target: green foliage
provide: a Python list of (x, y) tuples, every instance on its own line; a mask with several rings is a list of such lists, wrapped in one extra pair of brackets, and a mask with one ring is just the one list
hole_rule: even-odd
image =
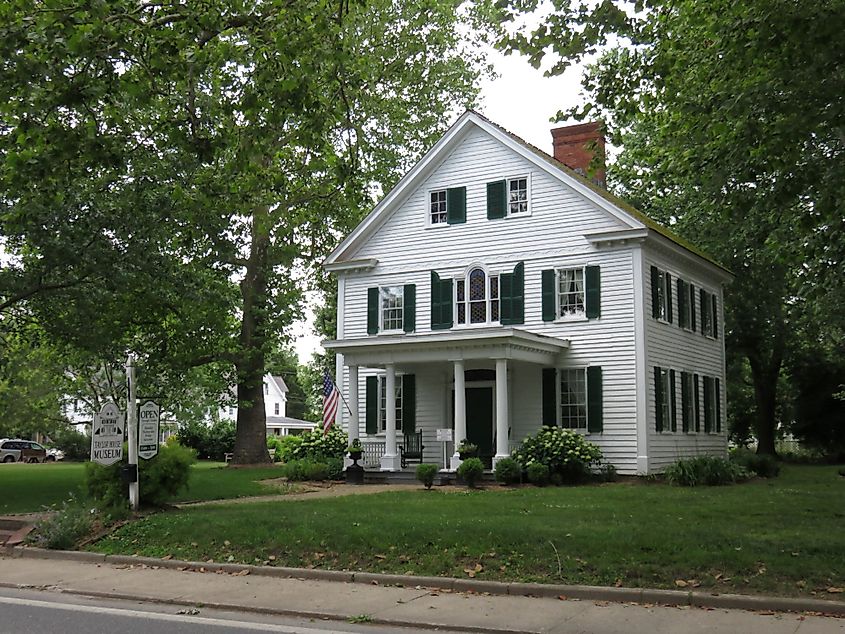
[(427, 464), (423, 463), (418, 465), (416, 469), (416, 478), (424, 485), (427, 490), (431, 488), (434, 482), (434, 480), (439, 470), (438, 464)]
[(591, 466), (599, 464), (602, 454), (598, 446), (586, 440), (584, 436), (573, 431), (557, 427), (545, 426), (533, 436), (527, 436), (513, 453), (513, 458), (528, 469), (533, 463), (544, 464), (549, 470), (550, 474), (558, 473), (564, 482), (576, 482), (588, 474)]
[(669, 483), (678, 486), (694, 487), (703, 485), (714, 486), (731, 484), (745, 480), (751, 476), (750, 472), (740, 465), (720, 457), (710, 456), (697, 456), (692, 458), (682, 459), (674, 463), (665, 469), (664, 476)]
[(483, 476), (484, 466), (481, 460), (475, 457), (472, 457), (465, 460), (464, 459), (456, 471), (458, 475), (466, 484), (469, 488), (475, 488), (478, 481), (480, 481)]
[(527, 468), (527, 477), (530, 482), (538, 486), (546, 486), (550, 480), (550, 470), (548, 465), (537, 462), (531, 462)]
[[(150, 460), (140, 460), (139, 469), (139, 492), (141, 504), (145, 506), (160, 506), (179, 493), (180, 490), (188, 486), (191, 465), (196, 461), (196, 454), (193, 449), (176, 444), (167, 444), (159, 448), (158, 454)], [(124, 483), (121, 477), (121, 468), (128, 463), (128, 451), (124, 443), (124, 455), (121, 461), (109, 466), (104, 466), (91, 462), (85, 464), (86, 479), (88, 492), (101, 508), (123, 508), (128, 502), (128, 483)]]
[(77, 432), (75, 428), (68, 426), (62, 426), (50, 433), (50, 438), (53, 442), (49, 445), (60, 449), (64, 452), (66, 461), (83, 461), (89, 458), (91, 442), (90, 436)]
[[(274, 460), (282, 462), (286, 462), (295, 459), (296, 452), (302, 441), (302, 435), (290, 435), (278, 437), (268, 437), (268, 448), (275, 448)], [(273, 441), (273, 447), (270, 446), (271, 438)]]
[(291, 455), (292, 459), (312, 459), (335, 458), (343, 459), (346, 453), (349, 436), (337, 426), (332, 426), (326, 435), (321, 428), (315, 428), (296, 437), (301, 440), (292, 448)]
[(177, 436), (181, 445), (194, 449), (199, 457), (220, 461), (224, 460), (225, 454), (233, 452), (234, 448), (236, 432), (236, 426), (234, 421), (224, 419), (215, 421), (210, 425), (200, 422), (192, 421), (180, 427)]
[(596, 474), (598, 480), (602, 482), (614, 482), (618, 479), (616, 467), (613, 464), (608, 463), (601, 465)]
[(476, 444), (470, 442), (466, 439), (462, 439), (457, 447), (457, 452), (460, 454), (473, 456), (477, 455), (478, 447)]
[(342, 459), (334, 458), (326, 458), (318, 459), (304, 458), (289, 461), (282, 465), (280, 472), (282, 477), (284, 477), (291, 481), (313, 481), (336, 480), (342, 479), (343, 473), (343, 464)]
[(734, 463), (739, 465), (760, 477), (769, 478), (777, 477), (780, 471), (780, 466), (776, 458), (770, 455), (764, 454), (758, 454), (746, 448), (740, 447), (731, 451), (730, 456), (730, 460)]
[(496, 463), (494, 472), (496, 481), (504, 485), (521, 483), (522, 479), (522, 474), (523, 470), (521, 464), (512, 458), (503, 458)]
[(49, 549), (66, 550), (72, 550), (80, 540), (89, 535), (92, 529), (94, 516), (92, 510), (86, 507), (73, 497), (63, 503), (61, 507), (54, 512), (45, 516), (37, 522), (33, 531), (26, 540), (36, 546)]

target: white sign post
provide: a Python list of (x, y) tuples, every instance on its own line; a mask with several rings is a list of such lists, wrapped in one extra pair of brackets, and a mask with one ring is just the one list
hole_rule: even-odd
[(160, 422), (160, 406), (153, 401), (149, 400), (141, 405), (139, 409), (139, 430), (138, 437), (139, 447), (138, 454), (140, 458), (147, 459), (153, 458), (159, 452)]
[(436, 437), (437, 441), (442, 443), (443, 459), (443, 470), (448, 469), (449, 465), (447, 453), (447, 444), (453, 440), (453, 430), (450, 428), (438, 428), (436, 431)]
[(91, 460), (103, 465), (111, 465), (121, 460), (123, 456), (122, 447), (124, 435), (124, 415), (115, 404), (110, 402), (105, 404), (94, 417), (92, 429)]
[(130, 475), (129, 490), (129, 498), (131, 509), (137, 511), (139, 506), (139, 487), (137, 467), (138, 461), (138, 436), (136, 400), (135, 369), (133, 354), (128, 354), (126, 366), (126, 373), (128, 385), (127, 411), (128, 415), (128, 466)]

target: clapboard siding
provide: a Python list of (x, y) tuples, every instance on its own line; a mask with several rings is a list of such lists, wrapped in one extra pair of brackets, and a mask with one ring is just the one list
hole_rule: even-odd
[[(723, 298), (720, 285), (702, 272), (685, 267), (664, 254), (647, 251), (645, 255), (645, 323), (647, 366), (646, 388), (647, 394), (647, 421), (649, 436), (649, 471), (659, 471), (680, 458), (701, 454), (725, 455), (727, 450), (727, 434), (723, 337), (724, 339)], [(718, 377), (720, 381), (720, 394), (722, 426), (721, 433), (686, 433), (682, 431), (680, 375), (681, 371), (699, 374), (699, 394), (703, 400), (703, 376)], [(654, 366), (676, 370), (676, 398), (678, 422), (676, 432), (656, 432), (655, 420)], [(672, 278), (673, 323), (666, 323), (653, 318), (650, 279), (651, 265), (669, 272)], [(692, 332), (682, 329), (678, 324), (678, 299), (676, 281), (679, 278), (696, 286), (696, 299), (693, 306), (695, 311), (696, 331)], [(697, 290), (702, 288), (716, 295), (718, 303), (718, 339), (708, 338), (701, 333), (701, 314)], [(703, 401), (701, 407), (701, 429), (704, 429)]]

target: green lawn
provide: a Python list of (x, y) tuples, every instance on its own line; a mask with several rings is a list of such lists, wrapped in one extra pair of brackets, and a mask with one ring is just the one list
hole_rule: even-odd
[(174, 557), (193, 560), (268, 562), (280, 565), (465, 577), (480, 564), (475, 578), (674, 588), (679, 579), (723, 592), (730, 591), (805, 595), (816, 593), (827, 598), (842, 598), (825, 592), (828, 587), (845, 585), (845, 481), (833, 467), (785, 466), (779, 479), (726, 487), (687, 489), (658, 484), (619, 484), (562, 488), (504, 490), (498, 487), (476, 492), (410, 491), (328, 499), (199, 507), (158, 514), (124, 527), (91, 548), (101, 552)]
[[(59, 463), (38, 464), (0, 464), (0, 514), (35, 512), (52, 505), (59, 504), (73, 494), (83, 498), (85, 491), (84, 463)], [(222, 463), (203, 461), (193, 465), (188, 489), (182, 491), (173, 501), (177, 502), (203, 500), (224, 499), (283, 492), (282, 488), (261, 484), (258, 480), (278, 477), (278, 469), (274, 467), (247, 469), (229, 469)]]

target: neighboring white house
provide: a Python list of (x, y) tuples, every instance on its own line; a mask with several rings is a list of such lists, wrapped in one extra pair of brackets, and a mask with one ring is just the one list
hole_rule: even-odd
[[(455, 440), (470, 439), (495, 463), (546, 423), (583, 432), (622, 474), (654, 473), (682, 456), (726, 453), (722, 285), (731, 279), (730, 273), (692, 246), (579, 174), (590, 161), (584, 143), (604, 143), (593, 123), (553, 130), (554, 159), (474, 112), (466, 112), (326, 260), (323, 266), (338, 276), (338, 338), (323, 345), (337, 356), (337, 381), (351, 410), (339, 409), (343, 428), (367, 442), (382, 442), (381, 470), (399, 470), (402, 435), (421, 430), (426, 462), (440, 462), (442, 449), (435, 430), (452, 427)], [(460, 464), (452, 442), (448, 447), (451, 469)]]
[[(267, 435), (283, 436), (300, 434), (315, 427), (315, 423), (293, 418), (286, 417), (286, 407), (288, 388), (282, 376), (275, 376), (268, 374), (264, 376), (263, 383)], [(219, 408), (217, 415), (219, 419), (226, 419), (237, 420), (237, 403), (229, 406)]]

